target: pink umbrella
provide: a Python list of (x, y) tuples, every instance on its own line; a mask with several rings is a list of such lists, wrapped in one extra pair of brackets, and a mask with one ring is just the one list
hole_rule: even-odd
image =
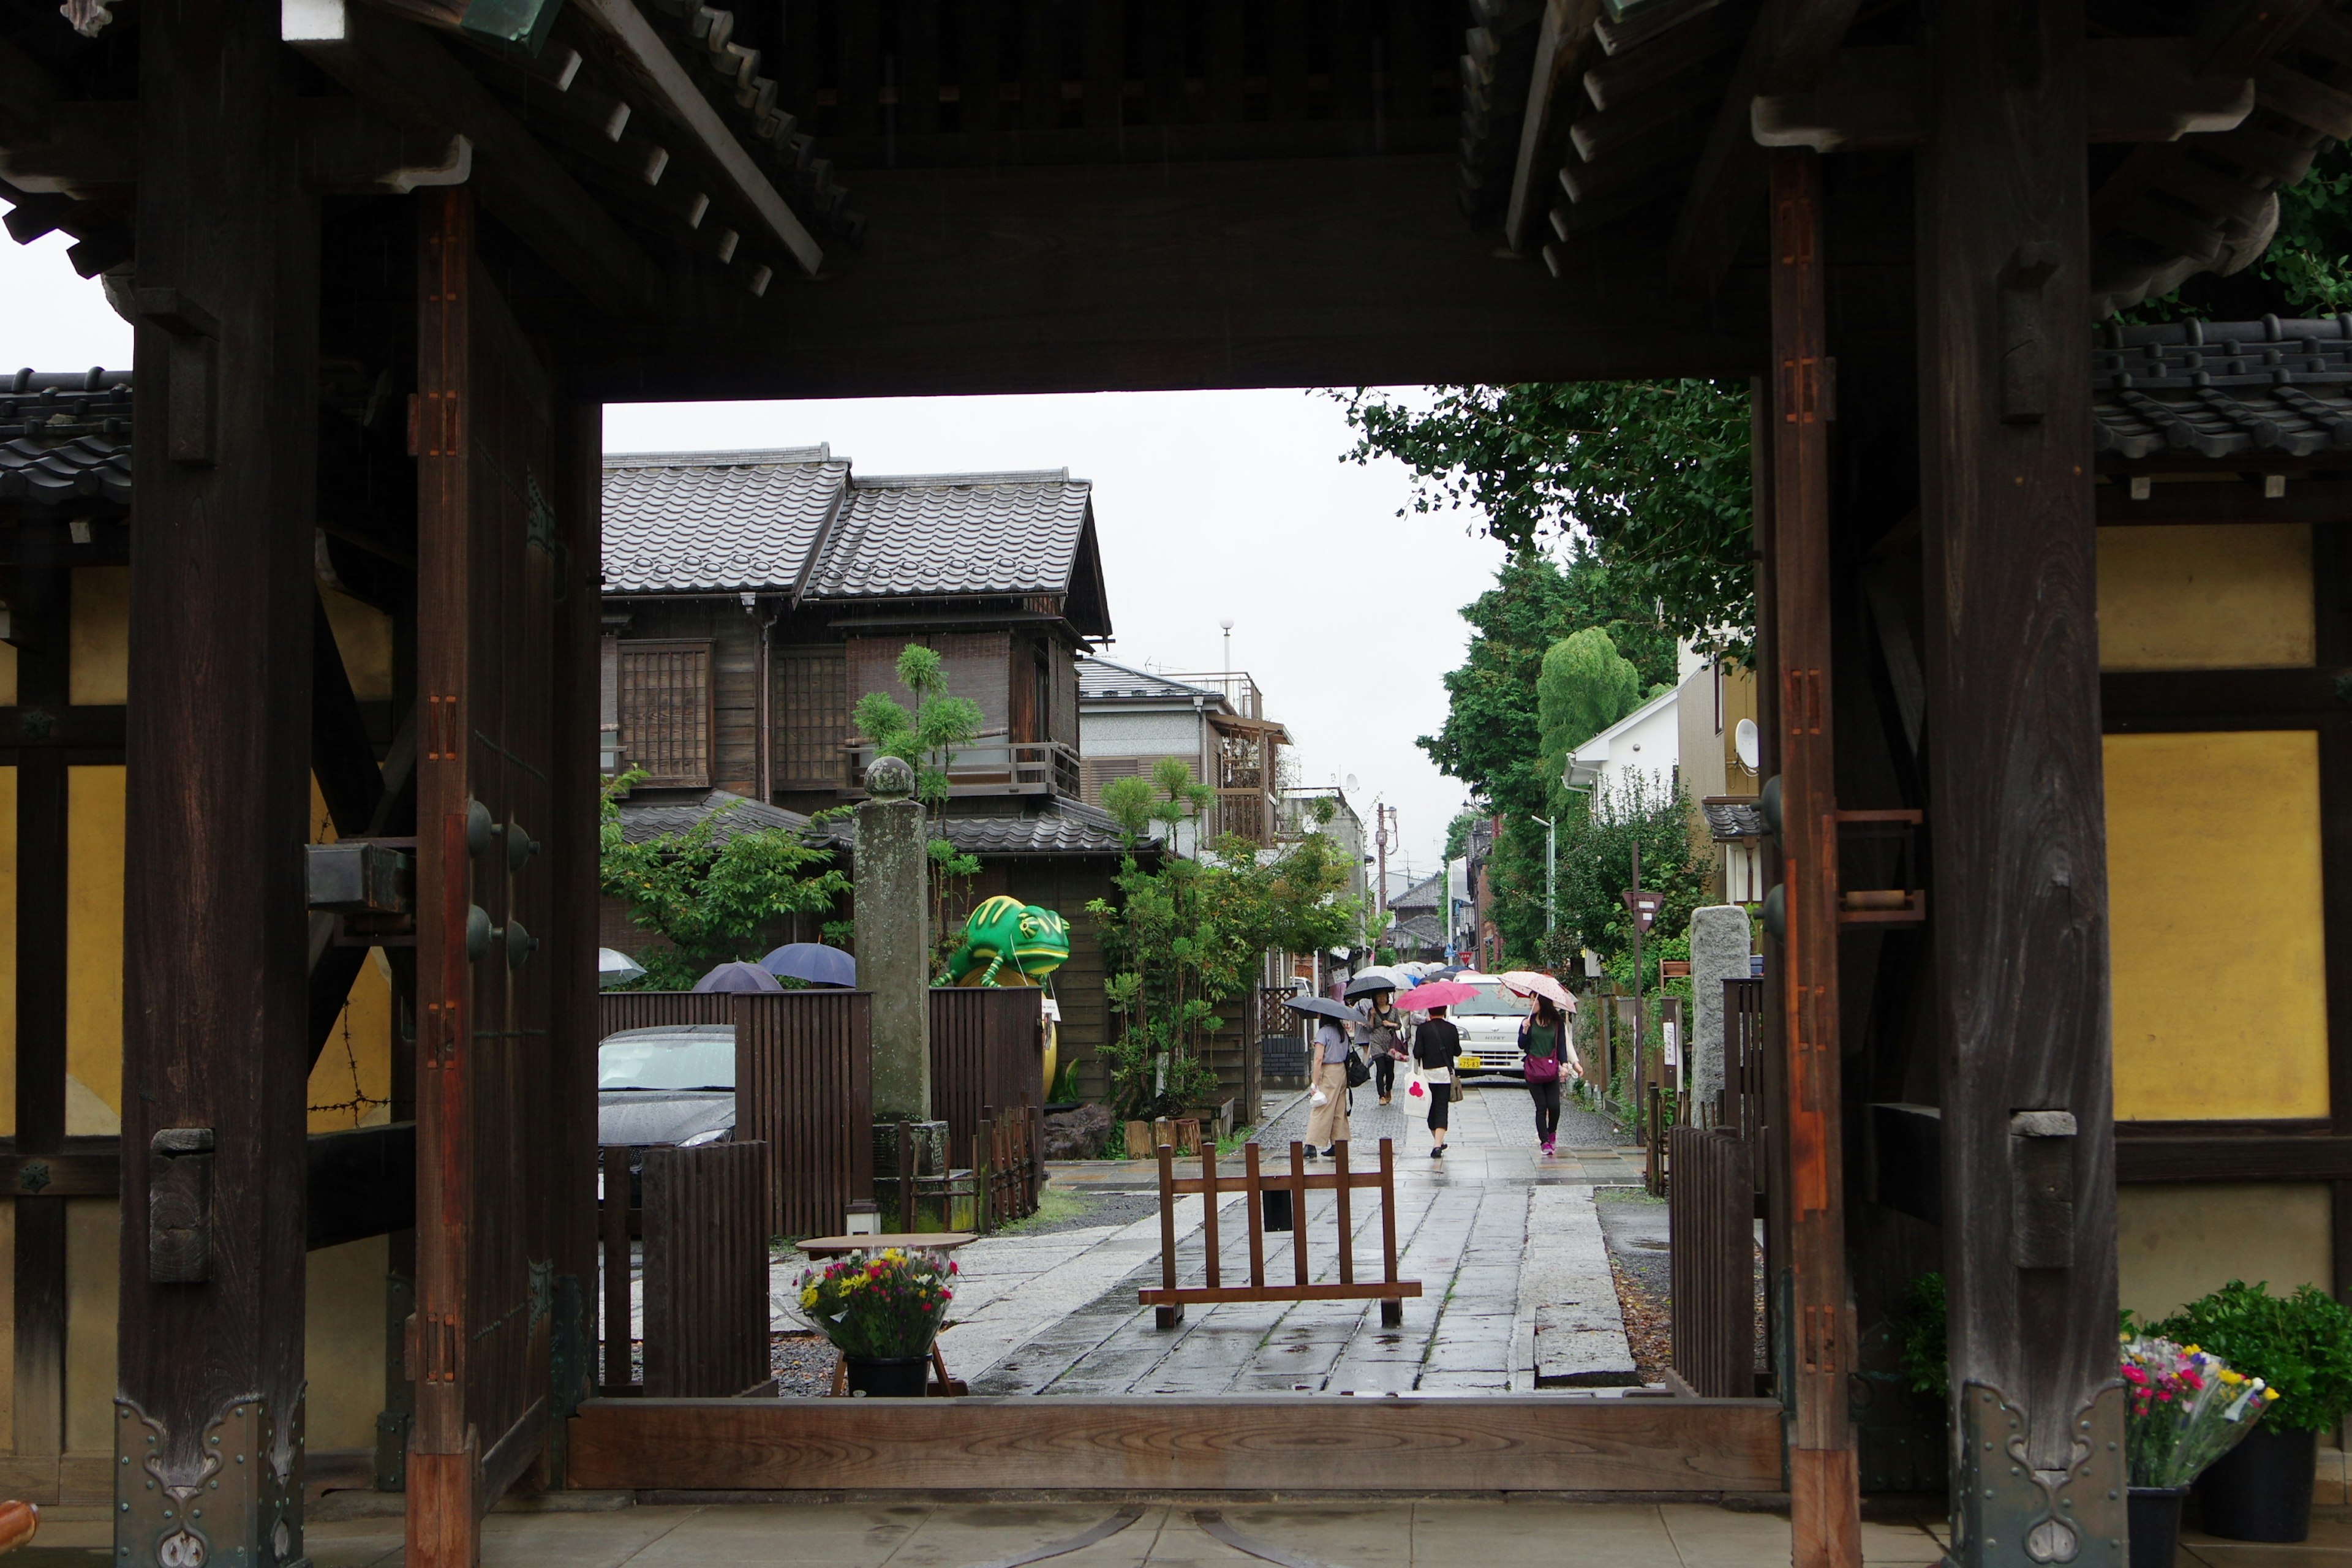
[(1479, 994), (1475, 986), (1447, 981), (1434, 981), (1423, 984), (1397, 997), (1393, 1005), (1402, 1011), (1423, 1011), (1436, 1007), (1452, 1007), (1474, 999)]
[(1516, 971), (1504, 973), (1499, 978), (1504, 986), (1518, 995), (1541, 996), (1550, 1000), (1564, 1012), (1572, 1013), (1577, 1009), (1576, 1001), (1553, 976), (1538, 972)]

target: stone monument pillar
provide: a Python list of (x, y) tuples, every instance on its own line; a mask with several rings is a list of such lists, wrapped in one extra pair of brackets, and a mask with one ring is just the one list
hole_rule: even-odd
[(1709, 1117), (1725, 1085), (1725, 1028), (1723, 981), (1747, 977), (1750, 971), (1750, 921), (1747, 910), (1738, 905), (1704, 906), (1694, 911), (1689, 932), (1691, 976), (1694, 994), (1693, 1018), (1690, 1035), (1692, 1097)]
[(927, 1122), (932, 1115), (928, 1019), (930, 955), (928, 924), (927, 843), (922, 805), (914, 797), (915, 772), (903, 759), (885, 756), (870, 764), (865, 777), (870, 798), (856, 808), (855, 828), (855, 922), (858, 980), (872, 994), (873, 1111), (876, 1123)]

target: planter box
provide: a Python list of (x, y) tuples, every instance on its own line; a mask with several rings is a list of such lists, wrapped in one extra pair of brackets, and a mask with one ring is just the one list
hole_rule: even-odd
[(1205, 1134), (1221, 1141), (1232, 1136), (1235, 1124), (1237, 1100), (1229, 1099), (1210, 1106), (1196, 1107), (1191, 1110), (1190, 1117), (1197, 1121)]

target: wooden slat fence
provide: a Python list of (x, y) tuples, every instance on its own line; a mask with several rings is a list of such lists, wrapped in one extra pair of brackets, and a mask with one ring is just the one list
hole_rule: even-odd
[(1675, 1372), (1698, 1394), (1709, 1397), (1747, 1397), (1755, 1394), (1755, 1336), (1754, 1143), (1727, 1130), (1676, 1126), (1669, 1133), (1673, 1179), (1669, 1186), (1672, 1360)]
[(1030, 987), (940, 987), (930, 991), (929, 1014), (933, 1116), (949, 1123), (950, 1147), (960, 1160), (980, 1134), (991, 1106), (1003, 1110), (1045, 1105), (1041, 992)]
[(643, 1159), (645, 1393), (649, 1397), (731, 1396), (759, 1389), (772, 1380), (769, 1352), (768, 1243), (761, 1189), (764, 1147), (757, 1142), (647, 1150)]
[(673, 1025), (732, 1023), (734, 995), (682, 992), (608, 992), (599, 994), (601, 1037), (624, 1030)]
[(736, 997), (738, 1137), (762, 1142), (768, 1150), (763, 1171), (769, 1236), (837, 1235), (845, 1226), (849, 1203), (873, 1196), (871, 996), (866, 992), (810, 990)]
[(632, 1251), (628, 1224), (630, 1150), (615, 1147), (603, 1151), (604, 1188), (599, 1209), (604, 1283), (602, 1394), (667, 1397), (727, 1397), (770, 1389), (767, 1234), (761, 1185), (764, 1150), (754, 1142), (688, 1148), (656, 1147), (643, 1151), (642, 1377), (634, 1363), (631, 1303)]
[(1042, 1152), (1042, 1108), (1029, 1105), (1002, 1111), (988, 1107), (982, 1131), (972, 1139), (971, 1157), (978, 1184), (981, 1229), (986, 1231), (1036, 1212), (1045, 1177)]

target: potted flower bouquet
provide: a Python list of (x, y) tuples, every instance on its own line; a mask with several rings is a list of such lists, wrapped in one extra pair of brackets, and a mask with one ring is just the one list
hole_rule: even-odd
[(891, 1247), (877, 1252), (856, 1254), (803, 1272), (801, 1308), (843, 1355), (852, 1394), (920, 1397), (925, 1392), (930, 1351), (952, 1296), (956, 1265), (931, 1253)]
[(2240, 1443), (2276, 1395), (2259, 1377), (2247, 1377), (2201, 1348), (2152, 1336), (2126, 1335), (2119, 1369), (2127, 1392), (2126, 1444), (2130, 1568), (2171, 1568), (2178, 1542), (2181, 1504), (2191, 1481)]
[(2280, 1542), (2301, 1542), (2308, 1537), (2317, 1436), (2352, 1411), (2352, 1313), (2324, 1292), (2307, 1284), (2285, 1298), (2270, 1294), (2265, 1285), (2232, 1281), (2159, 1325), (2160, 1331), (2202, 1347), (2273, 1390), (2277, 1399), (2256, 1431), (2198, 1480), (2197, 1492), (2202, 1526), (2209, 1533), (2228, 1539)]

